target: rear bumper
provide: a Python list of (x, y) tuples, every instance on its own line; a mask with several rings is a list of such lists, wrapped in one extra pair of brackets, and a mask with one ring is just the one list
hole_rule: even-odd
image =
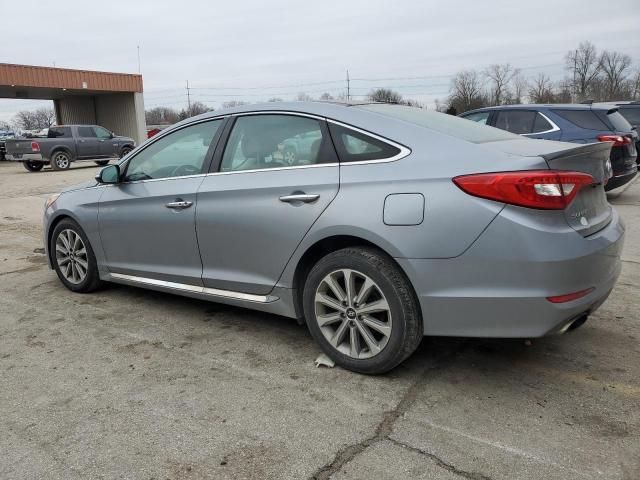
[(18, 156), (6, 153), (6, 160), (23, 162), (24, 161), (38, 161), (40, 162), (45, 161), (40, 153), (36, 153), (22, 154)]
[[(515, 225), (507, 207), (468, 250), (459, 257), (447, 259), (396, 259), (411, 279), (419, 299), (423, 315), (425, 335), (435, 335), (481, 337), (537, 337), (559, 332), (570, 322), (584, 314), (592, 313), (605, 301), (615, 284), (621, 269), (620, 257), (624, 239), (624, 226), (616, 212), (609, 225), (599, 232), (586, 238), (569, 228), (559, 230), (557, 226), (544, 230), (538, 225)], [(548, 301), (547, 297), (581, 291), (594, 287), (593, 291), (584, 297), (570, 302), (555, 304)]]
[(609, 179), (605, 186), (605, 191), (609, 191), (622, 186), (633, 180), (637, 174), (637, 166), (634, 165), (634, 169), (630, 172), (623, 174), (614, 176)]

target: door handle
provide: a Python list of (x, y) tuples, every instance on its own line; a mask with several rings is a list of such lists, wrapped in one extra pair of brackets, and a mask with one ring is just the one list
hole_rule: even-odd
[(180, 200), (178, 201), (170, 202), (165, 205), (167, 208), (174, 209), (181, 209), (188, 208), (193, 205), (193, 202), (189, 201), (184, 201)]
[(279, 200), (283, 202), (290, 203), (298, 202), (309, 203), (316, 201), (320, 196), (319, 194), (290, 194), (292, 195), (279, 196)]

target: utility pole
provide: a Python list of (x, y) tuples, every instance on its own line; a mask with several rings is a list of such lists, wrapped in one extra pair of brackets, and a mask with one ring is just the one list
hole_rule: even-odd
[(349, 102), (350, 98), (350, 83), (349, 72), (347, 68), (346, 75), (346, 79), (347, 93), (346, 98), (347, 96), (347, 102)]
[(190, 91), (189, 82), (187, 79), (186, 84), (187, 95), (188, 105), (188, 110), (189, 114), (191, 114), (191, 110), (190, 95)]

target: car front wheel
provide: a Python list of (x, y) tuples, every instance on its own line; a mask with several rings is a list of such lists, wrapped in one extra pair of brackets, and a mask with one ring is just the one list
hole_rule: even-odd
[(66, 218), (56, 225), (52, 235), (49, 247), (53, 266), (60, 280), (69, 290), (82, 293), (88, 293), (98, 288), (101, 284), (99, 277), (95, 256), (87, 237), (79, 225), (70, 218)]
[(313, 336), (326, 354), (342, 367), (364, 374), (379, 374), (391, 370), (413, 353), (418, 346), (423, 335), (422, 319), (418, 303), (408, 279), (392, 259), (378, 249), (358, 247), (339, 250), (324, 257), (312, 268), (306, 280), (303, 295), (303, 304), (306, 321)]

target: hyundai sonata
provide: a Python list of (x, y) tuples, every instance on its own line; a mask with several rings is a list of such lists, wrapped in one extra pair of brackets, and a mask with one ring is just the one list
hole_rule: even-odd
[(231, 304), (291, 317), (305, 323), (322, 349), (340, 366), (362, 373), (383, 373), (398, 365), (416, 349), (423, 336), (532, 337), (561, 333), (578, 326), (606, 300), (620, 272), (624, 226), (605, 196), (610, 142), (585, 145), (533, 140), (463, 119), (421, 109), (385, 104), (271, 103), (208, 113), (182, 122), (149, 139), (116, 164), (103, 168), (93, 182), (67, 189), (47, 200), (44, 217), (45, 246), (50, 264), (66, 287), (75, 292), (91, 292), (105, 282), (115, 282)]

